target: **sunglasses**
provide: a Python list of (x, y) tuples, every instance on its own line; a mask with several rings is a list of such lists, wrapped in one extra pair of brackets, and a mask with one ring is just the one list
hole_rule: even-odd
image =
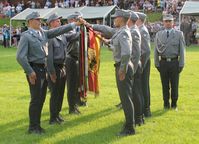
[(163, 22), (168, 23), (173, 22), (170, 20), (166, 20)]

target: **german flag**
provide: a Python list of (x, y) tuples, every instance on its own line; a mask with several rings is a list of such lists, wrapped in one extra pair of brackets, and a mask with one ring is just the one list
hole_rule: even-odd
[(100, 34), (99, 34), (95, 32), (90, 28), (89, 31), (89, 40), (88, 57), (88, 90), (95, 93), (95, 95), (96, 97), (99, 93), (99, 76), (100, 60)]

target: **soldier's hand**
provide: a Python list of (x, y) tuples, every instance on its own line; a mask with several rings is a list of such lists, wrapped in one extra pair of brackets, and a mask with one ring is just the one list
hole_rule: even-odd
[(56, 81), (57, 77), (55, 73), (51, 74), (50, 75), (51, 80), (54, 84)]
[(83, 18), (79, 17), (77, 21), (75, 23), (76, 26), (81, 26), (79, 25), (84, 24), (85, 20)]
[(125, 77), (126, 73), (124, 71), (120, 70), (119, 71), (118, 75), (119, 73), (119, 80), (122, 81), (126, 78)]
[(102, 37), (103, 42), (107, 44), (109, 44), (111, 41), (111, 39), (107, 39)]
[(28, 75), (29, 80), (32, 85), (35, 85), (37, 77), (36, 78), (36, 74), (37, 73), (33, 72), (32, 73)]
[(92, 25), (86, 21), (84, 20), (83, 19), (83, 24), (87, 27), (92, 27)]
[(183, 67), (179, 67), (179, 72), (180, 74), (183, 69)]

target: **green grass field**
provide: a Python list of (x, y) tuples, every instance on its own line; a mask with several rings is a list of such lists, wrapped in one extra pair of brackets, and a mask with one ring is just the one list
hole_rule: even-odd
[(68, 107), (66, 97), (64, 98), (62, 114), (66, 121), (61, 125), (54, 125), (52, 126), (48, 124), (49, 118), (49, 94), (47, 95), (42, 114), (41, 125), (46, 129), (46, 133), (42, 135), (30, 135), (26, 134), (28, 126), (28, 109), (30, 97), (27, 82), (24, 73), (21, 68), (17, 63), (15, 59), (16, 52), (16, 48), (10, 48), (6, 49), (0, 46), (0, 144), (53, 144), (191, 144), (199, 144), (199, 84), (198, 86), (199, 78), (199, 66), (198, 68), (199, 61), (198, 57), (199, 53), (199, 46), (193, 46), (188, 48), (187, 47), (186, 60), (186, 66), (180, 77), (178, 112), (170, 110), (168, 111), (163, 110), (162, 98), (160, 80), (159, 74), (154, 67), (152, 57), (152, 62), (150, 82), (151, 86), (151, 103), (152, 117), (147, 119), (145, 124), (140, 127), (136, 127), (136, 135), (125, 137), (117, 137), (116, 135), (120, 130), (122, 126), (124, 118), (123, 111), (116, 108), (115, 105), (119, 103), (119, 98), (115, 82), (114, 70), (112, 57), (112, 53), (105, 49), (102, 49), (101, 54), (100, 79), (100, 94), (96, 99), (92, 94), (88, 94), (88, 107), (80, 107), (82, 114), (78, 116), (70, 115), (68, 113)]

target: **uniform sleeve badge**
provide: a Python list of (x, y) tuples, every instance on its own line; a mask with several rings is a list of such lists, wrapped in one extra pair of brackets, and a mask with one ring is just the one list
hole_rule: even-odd
[(127, 38), (124, 34), (123, 38), (126, 39)]

